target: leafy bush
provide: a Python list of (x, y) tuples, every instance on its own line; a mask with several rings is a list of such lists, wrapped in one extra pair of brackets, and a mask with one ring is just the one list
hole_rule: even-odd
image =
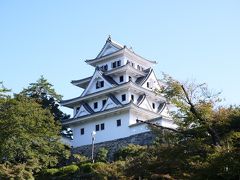
[(73, 157), (73, 162), (78, 164), (89, 161), (89, 158), (80, 154), (74, 154), (72, 155)]
[(146, 149), (146, 146), (135, 145), (133, 144), (129, 144), (129, 145), (122, 148), (114, 154), (114, 159), (117, 160), (126, 160), (128, 158), (136, 157), (143, 153)]
[(59, 174), (63, 175), (64, 176), (70, 174), (72, 174), (79, 170), (79, 167), (78, 166), (73, 164), (74, 165), (71, 165), (65, 166), (59, 169)]
[(64, 166), (58, 169), (57, 168), (47, 169), (46, 169), (41, 172), (40, 173), (36, 178), (37, 179), (68, 179), (64, 177), (72, 178), (68, 176), (71, 175), (73, 175), (75, 173), (79, 170), (79, 167), (76, 165), (67, 165), (69, 166)]
[(85, 163), (81, 165), (80, 168), (80, 172), (83, 173), (92, 173), (93, 171), (93, 166), (92, 168), (93, 164), (91, 163)]
[(34, 179), (32, 171), (28, 169), (28, 171), (26, 165), (27, 164), (22, 164), (14, 165), (8, 162), (7, 162), (3, 164), (0, 164), (0, 179), (17, 179), (21, 180), (26, 179), (30, 179), (28, 180)]
[(46, 169), (42, 171), (42, 174), (47, 175), (53, 176), (57, 174), (59, 171), (59, 169), (53, 168), (51, 169)]
[(107, 160), (108, 150), (105, 148), (100, 148), (98, 151), (96, 159), (96, 161), (101, 162), (107, 162)]
[(124, 173), (125, 162), (123, 161), (115, 161), (117, 162), (109, 163), (98, 162), (93, 165), (93, 169), (95, 177), (95, 178), (102, 179), (123, 179), (127, 178), (123, 175)]

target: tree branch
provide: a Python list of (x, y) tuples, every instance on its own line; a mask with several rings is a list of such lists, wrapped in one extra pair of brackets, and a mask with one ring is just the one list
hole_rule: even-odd
[(187, 99), (188, 103), (190, 106), (190, 113), (191, 111), (193, 115), (203, 123), (203, 125), (207, 125), (208, 126), (207, 129), (208, 133), (211, 135), (212, 139), (214, 145), (217, 146), (221, 145), (220, 143), (220, 139), (216, 131), (206, 123), (207, 121), (207, 120), (201, 117), (201, 116), (196, 109), (194, 105), (190, 99), (187, 92), (186, 91), (183, 85), (181, 85), (181, 87)]
[(137, 119), (136, 118), (136, 122), (139, 123), (139, 122), (154, 126), (158, 128), (165, 129), (178, 133), (182, 133), (178, 131), (178, 130), (166, 127), (160, 125), (155, 123), (152, 123), (150, 122)]

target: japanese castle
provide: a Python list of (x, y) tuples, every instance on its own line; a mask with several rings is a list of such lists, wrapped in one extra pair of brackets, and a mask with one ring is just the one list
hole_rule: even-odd
[(73, 109), (73, 117), (69, 119), (62, 121), (63, 126), (71, 128), (73, 132), (73, 139), (71, 142), (71, 146), (76, 147), (91, 144), (91, 132), (96, 132), (95, 138), (95, 142), (98, 143), (124, 138), (149, 131), (147, 124), (138, 121), (138, 120), (157, 123), (162, 126), (171, 128), (175, 126), (169, 116), (168, 109), (169, 108), (164, 97), (155, 93), (155, 89), (159, 89), (162, 84), (157, 78), (152, 67), (157, 62), (148, 60), (135, 53), (132, 49), (121, 45), (115, 42), (109, 37), (96, 58), (84, 61), (95, 68), (92, 76), (77, 80), (73, 80), (71, 83), (76, 86), (83, 89), (82, 94), (78, 97), (71, 99), (62, 101), (60, 105)]

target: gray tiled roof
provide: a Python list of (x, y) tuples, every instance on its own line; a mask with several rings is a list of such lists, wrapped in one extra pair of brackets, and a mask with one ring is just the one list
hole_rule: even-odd
[(109, 96), (112, 101), (118, 105), (122, 105), (122, 103), (112, 94), (109, 95)]
[(109, 82), (110, 84), (114, 85), (118, 85), (118, 84), (115, 80), (114, 81), (112, 77), (102, 74), (103, 78)]
[[(119, 106), (114, 107), (103, 111), (98, 111), (91, 114), (91, 115), (98, 114), (105, 112), (114, 110), (115, 109), (120, 109), (130, 105), (136, 106), (137, 108), (137, 105), (133, 104), (135, 103), (130, 102), (126, 104), (121, 104), (123, 105), (119, 107)], [(65, 122), (73, 120), (78, 118), (82, 118), (90, 115), (86, 115), (79, 117), (74, 117), (69, 119), (65, 119), (61, 121), (64, 122)], [(139, 108), (152, 113), (155, 114), (157, 113), (150, 111), (149, 110), (138, 107)]]
[(152, 68), (149, 68), (143, 71), (147, 74), (144, 76), (140, 77), (136, 79), (135, 83), (137, 84), (141, 84), (141, 85), (147, 80), (150, 75), (152, 71)]
[(166, 106), (166, 102), (163, 102), (159, 104), (158, 109), (158, 113), (161, 113), (164, 109)]
[(93, 109), (86, 103), (84, 101), (83, 105), (86, 110), (90, 113), (92, 113), (90, 114), (94, 113)]
[(137, 105), (140, 105), (142, 103), (146, 96), (147, 95), (143, 94), (142, 95), (141, 94), (137, 100)]
[(92, 76), (88, 77), (82, 79), (76, 80), (72, 80), (71, 83), (77, 83), (82, 81), (87, 80), (92, 78)]

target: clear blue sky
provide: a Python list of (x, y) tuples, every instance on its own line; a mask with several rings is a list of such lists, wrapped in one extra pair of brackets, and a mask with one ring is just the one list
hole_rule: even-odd
[(94, 69), (85, 64), (84, 60), (96, 57), (110, 33), (115, 41), (133, 47), (134, 51), (146, 58), (159, 61), (155, 68), (156, 74), (160, 76), (162, 72), (168, 73), (178, 80), (195, 79), (198, 83), (206, 82), (212, 90), (223, 91), (222, 97), (226, 98), (226, 104), (240, 104), (240, 97), (239, 93), (240, 83), (240, 1), (203, 0), (199, 1), (185, 0), (158, 0), (144, 1), (140, 0), (104, 1), (87, 1), (73, 0), (69, 1), (53, 0), (49, 1), (45, 0), (37, 1), (17, 0), (13, 1), (1, 0), (0, 6), (0, 80), (15, 93), (21, 91), (23, 87), (27, 87), (29, 83), (34, 82), (42, 75), (52, 83), (57, 91), (66, 99), (81, 95), (82, 90), (70, 84), (70, 80), (83, 78), (92, 75)]

